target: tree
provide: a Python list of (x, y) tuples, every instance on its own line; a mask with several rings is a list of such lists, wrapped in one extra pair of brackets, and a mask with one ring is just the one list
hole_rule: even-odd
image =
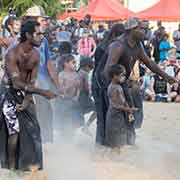
[(7, 13), (9, 7), (15, 7), (17, 8), (17, 12), (19, 16), (24, 14), (28, 8), (29, 8), (35, 5), (41, 5), (45, 10), (48, 15), (52, 16), (56, 16), (57, 14), (58, 13), (62, 11), (60, 0), (59, 2), (56, 0), (0, 0), (0, 14), (2, 15)]

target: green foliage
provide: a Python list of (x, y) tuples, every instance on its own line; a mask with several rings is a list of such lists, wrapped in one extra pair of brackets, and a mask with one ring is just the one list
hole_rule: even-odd
[(35, 5), (41, 5), (45, 10), (47, 14), (48, 15), (52, 16), (56, 16), (57, 14), (58, 13), (62, 11), (61, 5), (59, 0), (59, 3), (58, 0), (0, 0), (0, 16), (7, 14), (8, 8), (11, 7), (16, 7), (18, 12), (19, 17), (20, 16), (24, 14), (28, 8), (29, 8)]

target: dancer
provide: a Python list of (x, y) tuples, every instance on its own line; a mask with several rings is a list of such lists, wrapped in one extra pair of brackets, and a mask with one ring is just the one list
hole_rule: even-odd
[(59, 91), (59, 95), (60, 97), (59, 102), (56, 107), (57, 109), (57, 113), (60, 113), (59, 119), (60, 125), (60, 129), (64, 138), (67, 138), (67, 140), (71, 140), (73, 136), (76, 129), (80, 127), (80, 123), (81, 117), (80, 119), (79, 101), (80, 85), (80, 81), (78, 73), (76, 71), (76, 62), (73, 55), (69, 54), (67, 54), (61, 56), (60, 61), (62, 63), (63, 67), (63, 71), (59, 73), (59, 85), (60, 83)]
[(33, 94), (37, 94), (45, 97), (49, 99), (56, 97), (55, 94), (48, 90), (44, 90), (35, 87), (35, 80), (37, 73), (39, 65), (39, 61), (40, 57), (38, 52), (35, 48), (40, 46), (43, 37), (40, 31), (40, 26), (38, 22), (33, 20), (30, 20), (22, 25), (20, 35), (21, 33), (20, 41), (17, 45), (8, 52), (5, 58), (5, 73), (2, 81), (1, 92), (1, 103), (0, 126), (0, 140), (1, 144), (0, 149), (0, 159), (2, 168), (14, 169), (23, 170), (31, 170), (31, 168), (35, 166), (39, 169), (43, 169), (42, 154), (42, 147), (41, 140), (40, 129), (39, 125), (37, 121), (35, 107), (32, 96)]
[(121, 84), (126, 80), (126, 73), (125, 68), (121, 65), (116, 64), (116, 65), (111, 66), (109, 69), (109, 77), (111, 81), (111, 82), (108, 88), (108, 93), (109, 107), (107, 112), (106, 121), (106, 131), (105, 144), (110, 147), (113, 148), (118, 148), (124, 145), (134, 145), (135, 143), (135, 130), (133, 124), (129, 115), (136, 111), (138, 109), (136, 108), (130, 108), (127, 103), (124, 94)]
[(89, 118), (87, 122), (82, 129), (83, 131), (84, 132), (89, 135), (92, 136), (88, 129), (89, 127), (93, 122), (96, 118), (96, 110), (94, 102), (91, 98), (90, 93), (89, 75), (94, 66), (94, 62), (88, 57), (84, 57), (80, 62), (80, 67), (79, 72), (78, 72), (80, 77), (81, 87), (79, 99), (81, 112), (83, 116), (88, 113), (92, 112), (92, 113)]
[[(144, 29), (143, 24), (138, 20), (140, 19), (131, 17), (132, 18), (129, 18), (126, 24), (126, 32), (109, 46), (108, 49), (108, 57), (104, 70), (104, 76), (106, 80), (106, 82), (107, 86), (110, 82), (109, 83), (108, 72), (110, 67), (115, 64), (120, 64), (124, 66), (126, 70), (126, 79), (125, 83), (122, 84), (123, 90), (125, 94), (126, 99), (130, 107), (134, 107), (134, 106), (138, 108), (138, 113), (142, 113), (142, 108), (143, 108), (141, 96), (137, 95), (140, 93), (138, 86), (132, 90), (134, 91), (133, 93), (131, 89), (131, 93), (130, 95), (128, 84), (128, 79), (130, 75), (134, 65), (137, 60), (140, 60), (153, 72), (164, 78), (167, 82), (168, 82), (172, 84), (173, 83), (178, 81), (174, 78), (168, 75), (158, 67), (158, 65), (147, 56), (145, 52), (141, 43), (142, 38), (143, 40), (144, 34)], [(135, 121), (139, 121), (136, 117), (140, 116), (136, 116)], [(131, 94), (133, 94), (133, 99), (131, 95)]]

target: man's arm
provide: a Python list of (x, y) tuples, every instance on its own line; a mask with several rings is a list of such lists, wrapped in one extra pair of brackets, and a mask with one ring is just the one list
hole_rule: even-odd
[(108, 71), (111, 66), (118, 63), (119, 59), (122, 55), (123, 51), (123, 48), (121, 44), (116, 44), (114, 43), (110, 45), (108, 51), (108, 56), (106, 64), (104, 70), (104, 74), (107, 80), (109, 79), (108, 76)]
[(144, 51), (143, 47), (141, 47), (140, 54), (139, 53), (139, 58), (150, 70), (156, 74), (158, 74), (160, 76), (168, 82), (172, 84), (172, 83), (176, 82), (175, 78), (174, 78), (170, 76), (160, 69), (158, 65), (147, 56)]

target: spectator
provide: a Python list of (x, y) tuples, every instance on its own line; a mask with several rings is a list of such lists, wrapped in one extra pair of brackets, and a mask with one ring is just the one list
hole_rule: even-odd
[[(152, 79), (152, 85), (154, 93), (152, 94), (155, 94), (155, 101), (158, 102), (167, 102), (169, 97), (170, 97), (169, 94), (170, 93), (168, 88), (168, 84), (163, 78), (158, 75), (154, 75)], [(165, 68), (163, 64), (161, 62), (160, 67), (160, 68), (164, 70)]]
[(159, 59), (160, 57), (160, 62), (162, 62), (166, 59), (168, 55), (168, 51), (170, 48), (171, 47), (169, 41), (168, 42), (169, 35), (168, 34), (164, 34), (162, 37), (162, 41), (161, 39), (159, 46), (160, 55)]
[(179, 26), (178, 30), (174, 31), (173, 36), (174, 44), (176, 45), (177, 51), (179, 54), (180, 52), (180, 23)]
[(101, 23), (98, 27), (98, 31), (96, 32), (97, 44), (99, 44), (104, 38), (105, 29), (103, 25)]
[(155, 60), (156, 63), (159, 63), (160, 59), (159, 58), (160, 51), (159, 53), (159, 45), (162, 38), (163, 34), (165, 34), (165, 28), (162, 26), (157, 26), (159, 27), (157, 31), (154, 32), (154, 37), (152, 42), (154, 49), (153, 56)]
[(85, 30), (87, 31), (84, 31), (83, 36), (78, 42), (78, 52), (80, 56), (93, 57), (96, 49), (96, 44), (93, 38), (90, 36), (89, 31)]
[[(176, 102), (180, 102), (180, 85), (176, 83), (172, 85), (171, 91), (171, 95), (172, 101)], [(180, 80), (180, 69), (178, 69), (175, 76), (177, 79), (178, 80)]]
[(153, 87), (152, 75), (151, 71), (147, 68), (145, 70), (145, 74), (142, 78), (142, 82), (141, 89), (142, 90), (144, 95), (144, 99), (148, 101), (154, 101), (155, 99), (155, 95)]
[(60, 42), (71, 42), (71, 39), (72, 33), (68, 31), (65, 25), (62, 25), (60, 29), (60, 32), (57, 33), (57, 40)]

